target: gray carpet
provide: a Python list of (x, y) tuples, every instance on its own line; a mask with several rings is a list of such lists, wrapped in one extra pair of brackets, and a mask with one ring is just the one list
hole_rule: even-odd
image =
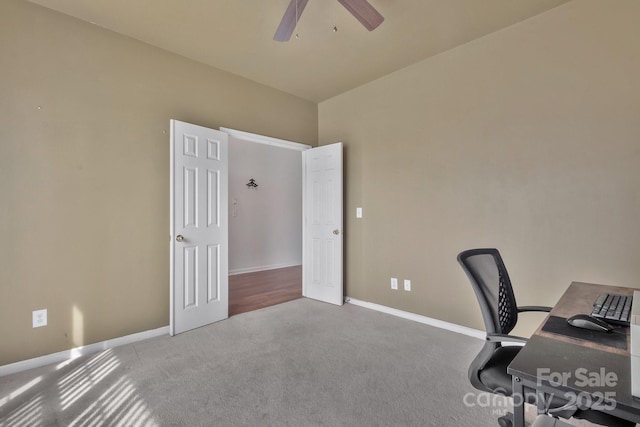
[(218, 426), (495, 426), (501, 407), (483, 405), (466, 378), (467, 367), (483, 343), (479, 340), (351, 305), (338, 307), (305, 299), (301, 299), (233, 317), (225, 321), (173, 337), (160, 337), (116, 348), (74, 360), (70, 363), (40, 368), (0, 378), (0, 426)]

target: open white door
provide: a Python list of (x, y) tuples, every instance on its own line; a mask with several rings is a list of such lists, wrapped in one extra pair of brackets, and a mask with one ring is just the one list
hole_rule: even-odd
[(338, 305), (343, 305), (343, 174), (342, 143), (336, 143), (303, 151), (303, 279), (303, 296)]
[(171, 119), (170, 192), (170, 236), (170, 334), (173, 335), (228, 318), (228, 137), (226, 133)]

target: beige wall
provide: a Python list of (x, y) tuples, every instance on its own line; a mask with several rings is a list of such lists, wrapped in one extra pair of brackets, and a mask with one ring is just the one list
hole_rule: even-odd
[[(483, 328), (477, 303), (466, 277), (455, 260), (459, 251), (474, 247), (498, 247), (505, 258), (520, 304), (553, 304), (572, 280), (640, 287), (640, 24), (640, 2), (633, 0), (578, 0), (432, 58), (319, 104), (319, 139), (321, 144), (344, 140), (346, 159), (346, 289), (349, 296), (477, 328)], [(390, 290), (389, 277), (412, 279), (412, 292)], [(364, 219), (355, 220), (355, 207), (364, 207)], [(528, 330), (541, 319), (537, 318), (524, 327)]]
[[(169, 271), (169, 120), (173, 118), (215, 128), (224, 126), (313, 145), (317, 145), (317, 105), (205, 66), (21, 0), (0, 1), (0, 246), (0, 365), (82, 345), (169, 325), (168, 275)], [(48, 308), (49, 326), (31, 329), (31, 310)]]

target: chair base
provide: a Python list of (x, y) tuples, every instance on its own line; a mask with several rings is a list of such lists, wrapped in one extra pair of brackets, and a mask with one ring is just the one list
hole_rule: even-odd
[[(544, 415), (539, 415), (534, 422), (530, 427), (572, 427), (572, 425), (566, 423), (559, 419), (550, 416)], [(513, 413), (508, 413), (498, 419), (498, 423), (500, 427), (513, 427)], [(528, 426), (530, 424), (524, 423)]]
[(571, 425), (564, 422), (556, 418), (544, 415), (539, 415), (536, 419), (534, 423), (531, 427), (571, 427)]

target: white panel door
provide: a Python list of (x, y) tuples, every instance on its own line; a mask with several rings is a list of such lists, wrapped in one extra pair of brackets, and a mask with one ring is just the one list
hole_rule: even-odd
[(170, 335), (176, 334), (228, 318), (228, 138), (226, 133), (171, 119), (170, 224), (171, 243), (170, 248)]
[(303, 200), (303, 296), (338, 305), (343, 305), (343, 202), (343, 176), (342, 143), (336, 143), (303, 151), (303, 177), (304, 181)]

